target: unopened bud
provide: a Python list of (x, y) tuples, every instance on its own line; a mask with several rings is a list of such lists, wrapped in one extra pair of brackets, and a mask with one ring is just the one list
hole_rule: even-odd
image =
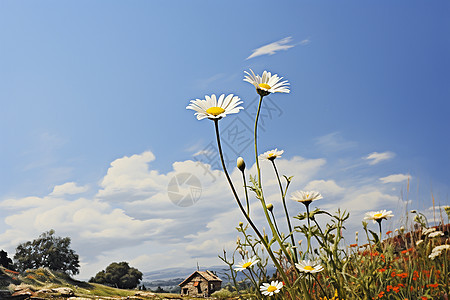
[(243, 222), (239, 222), (239, 227), (242, 227), (243, 226)]
[(242, 157), (238, 157), (237, 160), (237, 168), (242, 172), (244, 172), (245, 168), (245, 163), (243, 158)]
[(414, 210), (409, 211), (412, 213), (418, 213), (416, 212), (418, 211)]
[(273, 209), (273, 204), (269, 203), (270, 204), (266, 204), (268, 205), (266, 206), (269, 211), (272, 211)]

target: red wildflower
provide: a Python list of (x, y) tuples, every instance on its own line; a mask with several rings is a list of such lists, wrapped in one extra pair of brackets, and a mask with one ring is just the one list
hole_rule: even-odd
[(427, 284), (427, 287), (437, 288), (438, 287), (438, 283), (434, 283), (436, 284)]
[(384, 292), (382, 291), (378, 294), (378, 298), (382, 298), (384, 296)]
[(359, 245), (357, 244), (350, 244), (350, 247), (357, 247)]
[(395, 275), (402, 278), (404, 278), (408, 277), (408, 274), (406, 273), (402, 273)]
[(394, 270), (391, 274), (391, 277), (395, 277), (396, 276), (396, 272)]
[(388, 235), (392, 233), (392, 232), (393, 231), (389, 231), (385, 233)]
[(387, 270), (384, 268), (378, 270), (379, 272), (383, 272)]

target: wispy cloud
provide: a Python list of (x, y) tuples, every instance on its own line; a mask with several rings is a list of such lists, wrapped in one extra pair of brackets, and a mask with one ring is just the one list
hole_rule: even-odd
[(370, 153), (368, 156), (364, 157), (364, 159), (369, 160), (369, 164), (372, 165), (378, 164), (380, 162), (391, 159), (395, 156), (395, 153), (388, 151), (380, 153), (376, 152)]
[(380, 178), (378, 179), (384, 183), (397, 183), (405, 181), (409, 178), (410, 180), (411, 176), (410, 175), (404, 174), (393, 174), (388, 176)]
[[(265, 45), (253, 50), (253, 52), (250, 56), (245, 59), (247, 60), (258, 56), (265, 55), (273, 55), (277, 52), (281, 50), (287, 50), (295, 46), (296, 45), (290, 44), (292, 40), (292, 37), (287, 37), (278, 41)], [(301, 41), (299, 45), (305, 45), (309, 43), (309, 39)]]
[(357, 146), (357, 143), (352, 141), (345, 140), (342, 136), (340, 132), (335, 132), (316, 138), (316, 145), (320, 147), (322, 150), (327, 151), (331, 151), (333, 152), (345, 150), (353, 148)]

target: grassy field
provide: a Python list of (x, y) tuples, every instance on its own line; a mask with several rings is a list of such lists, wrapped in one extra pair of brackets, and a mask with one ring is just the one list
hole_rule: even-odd
[(23, 273), (17, 272), (0, 267), (0, 290), (4, 291), (8, 290), (12, 293), (19, 290), (31, 292), (33, 296), (46, 299), (53, 299), (66, 296), (54, 289), (61, 288), (68, 288), (73, 291), (72, 297), (77, 297), (91, 299), (120, 299), (124, 298), (135, 299), (182, 299), (178, 294), (156, 294), (149, 292), (134, 290), (124, 290), (93, 283), (89, 283), (75, 280), (66, 274), (52, 271), (42, 268), (34, 270), (28, 270)]

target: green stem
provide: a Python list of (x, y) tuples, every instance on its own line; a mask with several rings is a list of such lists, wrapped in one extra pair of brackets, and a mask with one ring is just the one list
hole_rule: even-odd
[[(218, 147), (220, 157), (223, 169), (233, 194), (238, 205), (240, 209), (247, 221), (255, 232), (267, 250), (269, 255), (271, 258), (277, 269), (280, 273), (284, 281), (289, 289), (291, 287), (287, 277), (277, 260), (264, 237), (261, 234), (253, 222), (250, 218), (245, 212), (245, 210), (240, 201), (225, 165), (220, 139), (219, 129), (218, 124), (219, 119), (214, 119), (215, 129)], [(265, 211), (267, 211), (267, 209), (264, 204)]]
[(276, 231), (276, 230), (272, 222), (268, 212), (264, 198), (263, 193), (261, 178), (261, 172), (259, 164), (258, 154), (257, 141), (257, 129), (263, 97), (263, 95), (260, 95), (260, 98), (257, 112), (255, 120), (254, 131), (254, 139), (255, 155), (256, 165), (258, 176), (258, 182), (260, 194), (260, 198), (266, 218), (271, 229), (273, 235), (276, 239), (281, 249), (285, 255), (287, 259), (291, 262), (291, 254), (287, 250)]
[[(292, 246), (295, 247), (295, 243), (294, 236), (290, 220), (289, 216), (285, 199), (285, 193), (283, 193), (283, 190), (281, 182), (277, 168), (275, 162), (274, 158), (272, 161), (272, 162), (276, 175), (279, 185), (282, 198), (282, 201), (284, 209), (290, 235)], [(294, 261), (297, 262), (298, 262), (297, 251), (296, 252), (294, 247)]]
[(246, 201), (247, 209), (247, 214), (250, 215), (250, 206), (248, 196), (247, 187), (246, 182), (244, 169), (242, 172), (244, 187)]
[(281, 234), (279, 230), (277, 225), (275, 215), (274, 217), (273, 211), (270, 211), (270, 212), (272, 216), (275, 227), (276, 230), (279, 236), (281, 236)]
[(309, 203), (304, 202), (305, 206), (306, 206), (307, 214), (308, 229), (307, 244), (307, 251), (305, 252), (309, 252), (312, 253), (311, 240), (311, 228), (310, 224), (309, 209)]
[(382, 219), (378, 220), (377, 221), (379, 225), (379, 229), (380, 233), (379, 241), (381, 242), (382, 238), (382, 229), (381, 224), (381, 220)]
[(256, 116), (255, 120), (254, 131), (254, 140), (255, 156), (256, 166), (258, 174), (258, 181), (259, 187), (261, 190), (261, 197), (262, 195), (262, 190), (261, 173), (260, 169), (258, 156), (257, 139), (257, 127), (261, 108), (263, 97), (261, 94), (259, 102)]

